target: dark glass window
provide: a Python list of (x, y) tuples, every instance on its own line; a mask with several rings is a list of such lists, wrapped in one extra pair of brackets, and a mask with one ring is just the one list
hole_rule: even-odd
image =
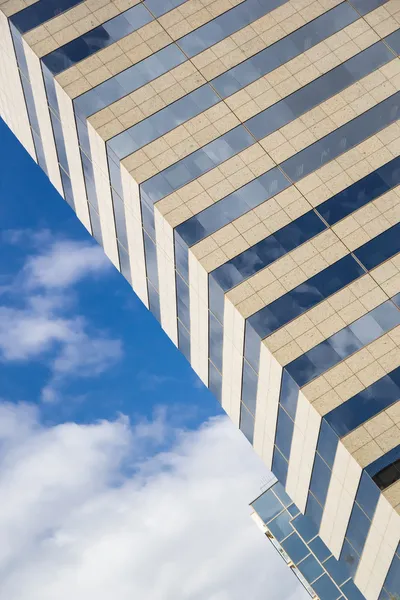
[(321, 562), (322, 562), (328, 558), (331, 554), (331, 552), (325, 544), (321, 539), (322, 538), (317, 537), (309, 543), (309, 546), (312, 551), (317, 557)]
[(322, 567), (312, 554), (311, 554), (306, 558), (299, 564), (297, 566), (299, 570), (310, 584), (321, 575), (324, 571)]
[(295, 529), (306, 543), (310, 541), (313, 538), (317, 536), (318, 530), (316, 526), (313, 522), (308, 516), (300, 515), (294, 519), (293, 518), (292, 524)]
[(286, 459), (289, 460), (292, 441), (294, 425), (294, 423), (290, 417), (287, 414), (282, 407), (279, 407), (278, 414), (276, 433), (276, 437), (275, 442), (277, 447), (281, 452)]
[(256, 412), (257, 389), (258, 383), (258, 377), (250, 365), (244, 359), (243, 364), (242, 394), (242, 401), (249, 410), (251, 414), (255, 416)]
[(400, 374), (400, 367), (382, 378), (364, 390), (352, 397), (348, 401), (334, 409), (324, 417), (340, 437), (342, 437), (357, 428), (363, 423), (377, 414), (395, 402), (400, 399), (400, 388), (398, 381)]
[(357, 493), (356, 502), (362, 509), (372, 521), (375, 511), (380, 495), (379, 489), (374, 482), (366, 472), (363, 472)]
[(84, 1), (82, 0), (40, 0), (9, 17), (11, 21), (22, 34), (41, 25), (45, 22), (73, 7)]
[(177, 42), (189, 58), (194, 56), (248, 25), (286, 2), (286, 0), (270, 0), (267, 4), (259, 0), (246, 0), (238, 5), (219, 16), (202, 26), (179, 39)]
[[(378, 42), (308, 84), (245, 122), (247, 128), (258, 139), (265, 137), (346, 88), (388, 62), (394, 59), (394, 55), (383, 42)], [(339, 23), (331, 18), (331, 13), (327, 12), (281, 40), (264, 52), (271, 55), (270, 62), (265, 61), (265, 68), (271, 67), (275, 68), (290, 58), (298, 55), (300, 48), (293, 46), (286, 55), (279, 57), (280, 47), (289, 48), (290, 38), (298, 37), (302, 34), (304, 40), (307, 40), (309, 48), (322, 39), (340, 29)], [(330, 12), (346, 10), (345, 5), (341, 4)], [(318, 25), (322, 25), (318, 32)]]
[(336, 600), (340, 594), (340, 590), (338, 588), (328, 576), (325, 574), (314, 582), (312, 587), (321, 600)]
[[(325, 39), (360, 18), (352, 7), (345, 2), (336, 7), (297, 29), (272, 45), (213, 79), (211, 83), (222, 97), (227, 97), (311, 48)], [(274, 112), (273, 119), (271, 114), (270, 121), (276, 120), (276, 128), (282, 127), (285, 123), (285, 105), (282, 110)], [(251, 119), (247, 122), (258, 134), (255, 122)], [(297, 113), (292, 114), (288, 106), (286, 110), (289, 114), (289, 118), (293, 119)], [(268, 133), (263, 133), (262, 137)]]
[(153, 20), (153, 16), (149, 12), (142, 4), (138, 4), (97, 27), (85, 33), (46, 55), (41, 60), (55, 76), (56, 75), (100, 50), (107, 47)]
[(355, 574), (358, 567), (359, 561), (359, 555), (350, 544), (346, 538), (343, 544), (339, 562), (343, 564), (348, 571), (350, 576), (354, 577)]
[(333, 468), (334, 461), (338, 444), (338, 437), (333, 430), (324, 419), (322, 419), (317, 448), (318, 453), (324, 460), (330, 468)]
[(291, 515), (286, 511), (284, 511), (268, 523), (268, 527), (276, 539), (280, 542), (294, 531), (292, 527), (290, 523), (291, 519)]
[(286, 484), (288, 467), (288, 463), (276, 446), (275, 445), (272, 466), (272, 471), (282, 485), (285, 486)]
[[(209, 366), (209, 382), (208, 386), (210, 390), (219, 402), (221, 402), (222, 396), (222, 376), (220, 372), (214, 366), (210, 360), (208, 364)], [(252, 425), (250, 421), (246, 424), (244, 420), (241, 426), (245, 427), (249, 427), (247, 432), (249, 436), (252, 436), (251, 432), (254, 427), (254, 422)]]
[(341, 289), (365, 273), (364, 271), (351, 255), (347, 255), (335, 263), (309, 279), (289, 292), (248, 318), (248, 322), (263, 339), (293, 319), (299, 316), (323, 300)]
[(281, 513), (284, 507), (271, 490), (268, 490), (252, 503), (252, 506), (257, 513), (263, 521), (266, 524), (280, 513)]
[(322, 508), (325, 504), (331, 477), (331, 471), (321, 457), (316, 452), (310, 486), (310, 490), (322, 506)]
[(322, 166), (360, 143), (397, 120), (399, 113), (400, 91), (391, 96), (367, 111), (306, 148), (280, 164), (282, 169), (293, 182), (298, 181)]
[(310, 553), (307, 547), (297, 534), (295, 532), (280, 543), (289, 556), (294, 563), (297, 563)]
[(261, 270), (282, 256), (310, 239), (324, 230), (327, 227), (314, 211), (309, 211), (304, 215), (279, 230), (273, 235), (269, 236), (222, 265), (212, 272), (213, 277), (219, 282), (225, 292)]
[(356, 502), (353, 507), (351, 515), (346, 534), (346, 537), (358, 554), (361, 556), (370, 527), (370, 521), (363, 511), (359, 508)]
[(198, 214), (192, 217), (177, 227), (176, 229), (181, 237), (190, 246), (192, 246), (230, 222), (244, 214), (285, 189), (291, 184), (278, 168), (274, 168), (266, 173), (255, 179)]
[(246, 408), (243, 404), (241, 404), (240, 421), (240, 429), (245, 436), (251, 444), (253, 443), (254, 433), (254, 418), (251, 414)]

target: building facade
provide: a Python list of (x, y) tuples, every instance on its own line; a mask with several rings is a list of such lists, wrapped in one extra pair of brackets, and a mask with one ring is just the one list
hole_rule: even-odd
[[(343, 599), (387, 600), (400, 592), (400, 253), (400, 1), (393, 0), (0, 0), (0, 114), (133, 288), (273, 473), (338, 565), (346, 564), (352, 584), (339, 586)], [(328, 587), (315, 591), (322, 600), (337, 600)], [(337, 587), (334, 576), (326, 569), (323, 574)]]

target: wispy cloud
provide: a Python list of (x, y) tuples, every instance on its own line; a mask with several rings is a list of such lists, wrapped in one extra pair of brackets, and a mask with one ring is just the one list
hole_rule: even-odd
[[(160, 417), (157, 421), (130, 425), (126, 418), (84, 426), (68, 423), (49, 428), (42, 426), (35, 411), (23, 406), (0, 405), (0, 423), (7, 423), (7, 428), (0, 427), (0, 573), (2, 582), (0, 600), (85, 600), (94, 598), (98, 600), (142, 598), (154, 600), (241, 600), (264, 600), (267, 592), (268, 600), (305, 600), (307, 594), (298, 588), (294, 576), (251, 521), (247, 504), (258, 491), (258, 484), (264, 472), (250, 448), (225, 418), (213, 419), (196, 432), (182, 432), (168, 450), (143, 459), (146, 443), (153, 449), (169, 424)], [(133, 477), (122, 468), (130, 460), (136, 467)]]
[[(6, 292), (1, 296), (2, 304), (0, 308), (0, 356), (3, 361), (15, 361), (42, 360), (51, 369), (51, 376), (43, 391), (43, 401), (55, 400), (64, 383), (68, 378), (93, 377), (98, 375), (115, 364), (122, 355), (122, 343), (105, 332), (94, 329), (86, 319), (79, 314), (79, 307), (74, 306), (74, 287), (85, 278), (106, 274), (110, 266), (100, 247), (92, 243), (51, 240), (47, 234), (42, 236), (47, 242), (41, 250), (29, 256), (21, 270), (8, 284)], [(18, 232), (17, 238), (21, 237), (22, 233)]]
[(111, 264), (100, 247), (91, 243), (63, 240), (65, 241), (55, 241), (44, 253), (33, 256), (27, 260), (22, 274), (27, 286), (34, 289), (41, 288), (52, 290), (56, 290), (72, 286), (85, 277), (99, 275), (111, 268)]
[(140, 391), (154, 391), (166, 385), (175, 383), (180, 380), (176, 376), (162, 374), (154, 372), (146, 371), (139, 371), (136, 375), (136, 379), (139, 385)]

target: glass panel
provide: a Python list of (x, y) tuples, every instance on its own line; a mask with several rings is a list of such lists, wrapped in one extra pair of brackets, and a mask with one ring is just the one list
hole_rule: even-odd
[(343, 404), (334, 409), (324, 417), (340, 437), (342, 437), (352, 431), (371, 418), (395, 402), (400, 399), (400, 388), (393, 378), (400, 375), (400, 369), (396, 369), (361, 392), (352, 397)]
[(309, 546), (312, 551), (317, 557), (321, 562), (325, 560), (331, 555), (331, 552), (322, 540), (318, 537), (310, 542), (309, 541)]
[(284, 549), (294, 563), (297, 563), (305, 557), (309, 552), (308, 548), (296, 533), (294, 533), (281, 543), (281, 544)]
[(257, 513), (263, 521), (266, 524), (280, 513), (281, 513), (284, 507), (283, 506), (272, 492), (272, 490), (269, 490), (262, 495), (252, 503), (252, 507)]
[(324, 571), (320, 564), (313, 555), (310, 555), (306, 558), (299, 564), (297, 566), (299, 570), (310, 584), (321, 575)]
[(330, 578), (326, 574), (313, 583), (313, 588), (320, 600), (336, 600), (340, 595), (340, 591)]
[(253, 417), (243, 404), (241, 404), (240, 427), (240, 429), (245, 436), (251, 444), (253, 443), (254, 431), (254, 419)]
[(368, 138), (397, 120), (399, 112), (400, 91), (380, 103), (341, 127), (296, 154), (282, 163), (281, 167), (291, 180), (296, 182)]
[(293, 532), (293, 530), (290, 523), (291, 519), (291, 515), (286, 511), (285, 511), (268, 523), (268, 527), (276, 539), (280, 542), (289, 535)]

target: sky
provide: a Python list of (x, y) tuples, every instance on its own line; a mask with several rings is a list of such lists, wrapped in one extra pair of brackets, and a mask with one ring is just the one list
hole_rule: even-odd
[(260, 492), (260, 485), (267, 472), (241, 433), (235, 428), (154, 319), (9, 130), (0, 119), (0, 540), (0, 600), (98, 600), (143, 598), (165, 600), (302, 600), (308, 597), (280, 557), (251, 520), (249, 504)]

